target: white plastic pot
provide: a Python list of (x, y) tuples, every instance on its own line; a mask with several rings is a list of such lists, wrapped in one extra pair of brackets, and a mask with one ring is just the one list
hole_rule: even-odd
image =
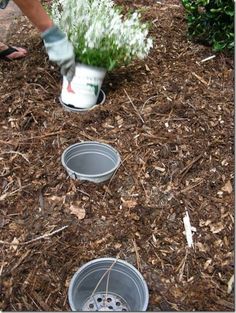
[(71, 83), (69, 84), (66, 78), (67, 77), (63, 77), (63, 81), (61, 95), (61, 100), (64, 104), (73, 106), (79, 109), (88, 109), (96, 105), (98, 96), (107, 70), (103, 69), (78, 63), (77, 62), (76, 67), (75, 75)]
[(84, 113), (85, 113), (92, 110), (101, 105), (104, 104), (105, 100), (106, 100), (106, 96), (103, 90), (101, 88), (99, 93), (96, 105), (95, 105), (90, 108), (77, 108), (71, 105), (67, 105), (62, 102), (61, 97), (59, 97), (59, 100), (61, 104), (65, 111), (69, 112)]

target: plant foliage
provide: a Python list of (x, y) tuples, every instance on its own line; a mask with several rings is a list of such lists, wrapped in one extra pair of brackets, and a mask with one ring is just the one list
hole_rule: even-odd
[(213, 46), (213, 51), (220, 51), (225, 49), (229, 50), (233, 50), (234, 46), (234, 0), (182, 0), (182, 3), (186, 10), (187, 14), (188, 32), (192, 40)]
[(120, 7), (116, 5), (112, 0), (53, 0), (51, 10), (51, 14), (54, 21), (59, 27), (67, 33), (69, 39), (72, 43), (74, 47), (76, 57), (76, 61), (86, 64), (111, 70), (122, 65), (130, 62), (136, 58), (144, 58), (148, 53), (153, 44), (151, 38), (148, 38), (148, 24), (140, 22), (140, 14), (136, 12), (128, 14), (124, 16)]

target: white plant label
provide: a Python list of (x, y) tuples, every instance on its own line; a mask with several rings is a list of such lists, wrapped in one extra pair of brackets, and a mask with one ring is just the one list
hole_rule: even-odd
[(186, 239), (187, 239), (188, 247), (192, 247), (193, 245), (192, 232), (189, 216), (187, 211), (186, 210), (186, 214), (183, 219), (185, 231)]

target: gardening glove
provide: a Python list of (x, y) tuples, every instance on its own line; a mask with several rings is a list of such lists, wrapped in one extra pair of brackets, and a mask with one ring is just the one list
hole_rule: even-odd
[(50, 60), (56, 63), (61, 69), (61, 74), (66, 77), (69, 83), (71, 82), (74, 76), (75, 72), (75, 59), (74, 50), (72, 45), (69, 41), (67, 37), (58, 27), (54, 25), (42, 33), (41, 34), (44, 44)]
[(0, 0), (0, 9), (5, 9), (8, 4), (9, 0)]

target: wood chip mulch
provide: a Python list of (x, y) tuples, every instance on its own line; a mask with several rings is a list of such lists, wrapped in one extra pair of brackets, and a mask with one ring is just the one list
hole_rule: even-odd
[[(155, 40), (155, 47), (147, 58), (107, 74), (103, 86), (107, 96), (105, 104), (86, 114), (65, 113), (59, 102), (61, 79), (58, 68), (48, 61), (39, 35), (25, 18), (18, 19), (9, 40), (11, 44), (27, 47), (29, 51), (28, 57), (20, 61), (0, 63), (0, 184), (1, 188), (0, 203), (0, 272), (1, 276), (0, 309), (10, 311), (70, 311), (67, 296), (69, 282), (76, 270), (88, 261), (101, 257), (114, 257), (119, 253), (121, 258), (136, 266), (144, 276), (150, 292), (149, 311), (234, 311), (234, 291), (233, 287), (234, 261), (234, 194), (233, 189), (234, 167), (233, 159), (234, 121), (233, 92), (233, 60), (231, 55), (212, 52), (211, 48), (192, 43), (187, 38), (187, 28), (183, 8), (178, 0), (152, 1), (126, 1), (127, 7), (142, 8), (143, 18), (151, 23), (151, 33)], [(63, 150), (72, 144), (84, 140), (98, 140), (112, 145), (120, 152), (123, 162), (112, 181), (98, 185), (70, 179), (62, 166), (60, 158)], [(194, 247), (188, 248), (184, 229), (183, 218), (187, 209), (193, 232)], [(214, 54), (212, 59), (203, 61)]]

